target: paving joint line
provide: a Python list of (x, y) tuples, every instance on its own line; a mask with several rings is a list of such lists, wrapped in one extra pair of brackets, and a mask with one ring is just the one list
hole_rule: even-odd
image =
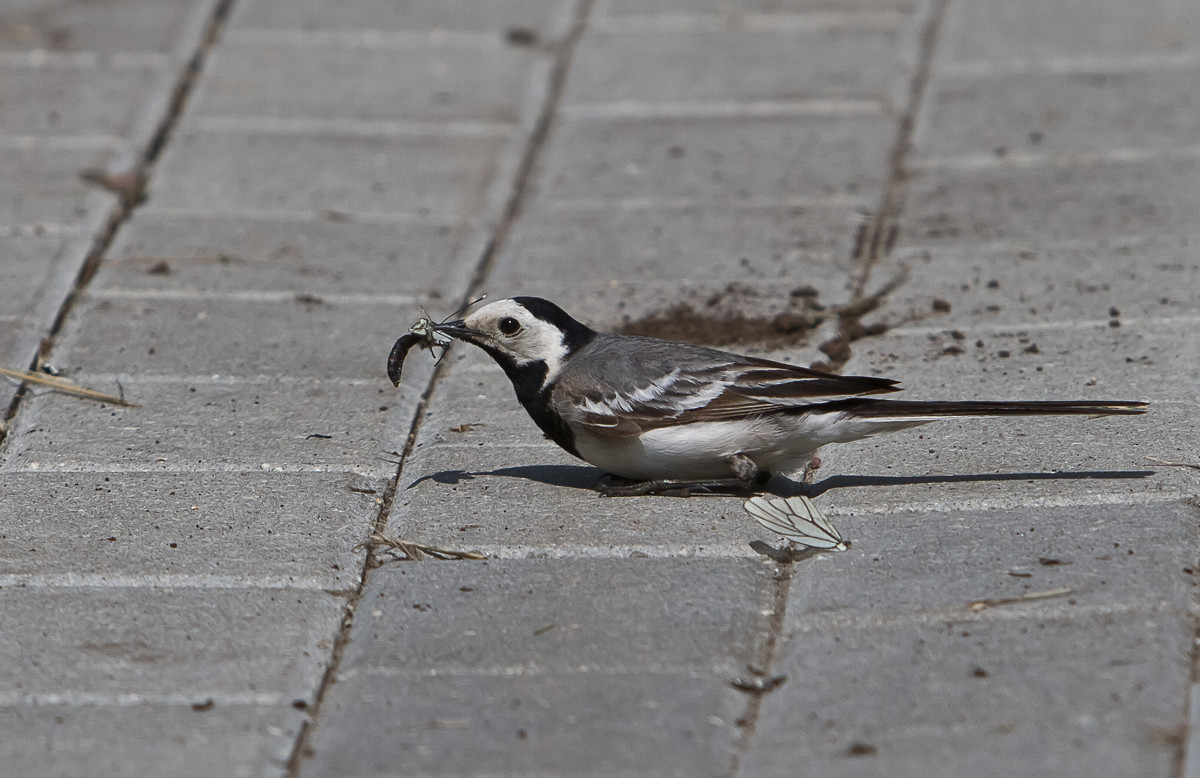
[[(900, 119), (898, 133), (890, 158), (890, 170), (878, 210), (859, 234), (852, 259), (861, 264), (861, 273), (855, 284), (852, 300), (838, 312), (839, 330), (837, 337), (819, 347), (831, 358), (833, 369), (838, 370), (850, 360), (852, 341), (872, 333), (861, 324), (861, 317), (881, 304), (888, 294), (904, 282), (904, 274), (896, 276), (872, 296), (864, 293), (874, 265), (891, 251), (899, 228), (898, 218), (907, 190), (906, 160), (918, 112), (925, 92), (937, 37), (949, 0), (935, 0), (922, 32), (918, 67), (910, 84), (909, 103)], [(761, 669), (763, 677), (770, 677), (775, 666), (781, 643), (791, 637), (784, 633), (790, 586), (794, 573), (794, 564), (789, 561), (777, 565), (773, 580), (773, 605)], [(743, 730), (735, 742), (732, 763), (726, 778), (737, 778), (741, 773), (742, 761), (752, 746), (766, 693), (753, 693), (739, 722)]]
[[(591, 13), (594, 0), (579, 0), (574, 7), (569, 29), (558, 44), (546, 91), (535, 122), (524, 147), (497, 226), (484, 247), (461, 302), (464, 308), (474, 299), (490, 274), (496, 258), (520, 212), (536, 160), (544, 146), (561, 100), (570, 66)], [(359, 582), (350, 597), (323, 676), (309, 707), (309, 715), (301, 726), (284, 767), (285, 778), (298, 778), (304, 760), (309, 754), (309, 740), (320, 715), (323, 701), (339, 670), (342, 655), (348, 643), (356, 612), (365, 591), (371, 571), (376, 565), (376, 545), (368, 545)], [(444, 369), (445, 360), (439, 360), (415, 410), (412, 424), (394, 476), (388, 484), (373, 529), (378, 532), (386, 530), (403, 469), (415, 448), (423, 417)]]
[[(776, 565), (772, 575), (772, 611), (768, 622), (766, 643), (763, 648), (763, 655), (754, 673), (761, 678), (770, 679), (774, 673), (781, 643), (788, 637), (784, 633), (784, 629), (791, 585), (795, 571), (794, 559), (789, 559)], [(761, 691), (750, 692), (744, 712), (737, 722), (742, 731), (735, 741), (731, 765), (724, 778), (736, 778), (741, 775), (742, 759), (750, 751), (760, 718), (763, 699), (771, 692), (765, 688)]]
[(851, 259), (858, 268), (857, 278), (852, 279), (852, 296), (850, 302), (837, 311), (838, 331), (836, 336), (818, 347), (829, 357), (828, 367), (835, 372), (840, 371), (852, 357), (852, 343), (865, 337), (881, 334), (887, 328), (863, 326), (862, 317), (882, 304), (888, 296), (907, 280), (907, 274), (902, 270), (877, 291), (871, 294), (865, 293), (874, 269), (881, 260), (891, 254), (899, 234), (899, 217), (906, 200), (909, 178), (909, 155), (917, 118), (926, 93), (934, 55), (941, 28), (950, 0), (934, 0), (929, 14), (922, 25), (917, 66), (909, 85), (908, 102), (899, 119), (898, 131), (889, 156), (888, 173), (878, 207), (870, 219), (861, 225), (856, 238)]
[[(1200, 682), (1200, 621), (1197, 617), (1196, 609), (1199, 604), (1194, 600), (1190, 616), (1194, 629), (1190, 662), (1190, 677), (1184, 691), (1182, 705), (1182, 723), (1177, 733), (1178, 741), (1171, 774), (1172, 778), (1183, 778), (1196, 774), (1196, 767), (1200, 759), (1198, 748), (1200, 742), (1196, 742), (1196, 725), (1192, 718), (1192, 710), (1195, 703), (1196, 687)], [(1185, 501), (1200, 512), (1200, 498), (1194, 497)]]
[[(1190, 742), (1194, 736), (1195, 729), (1191, 714), (1196, 685), (1200, 680), (1200, 627), (1195, 627), (1193, 634), (1192, 649), (1190, 659), (1190, 677), (1183, 694), (1182, 711), (1182, 722), (1178, 730), (1176, 747), (1171, 774), (1172, 778), (1182, 778), (1194, 774), (1194, 770), (1189, 767), (1189, 763), (1196, 761), (1200, 757), (1195, 753), (1194, 744)], [(1191, 616), (1192, 620), (1195, 626), (1195, 616)]]
[[(121, 176), (130, 182), (128, 186), (114, 191), (117, 197), (85, 257), (72, 288), (60, 305), (53, 321), (29, 367), (36, 372), (61, 331), (68, 317), (84, 294), (118, 232), (145, 198), (149, 177), (158, 159), (178, 124), (210, 52), (217, 42), (222, 28), (236, 0), (216, 0), (199, 42), (175, 82), (166, 110), (131, 170), (122, 172)], [(5, 458), (3, 446), (7, 437), (6, 432), (29, 392), (25, 383), (14, 395), (0, 420), (0, 463)]]

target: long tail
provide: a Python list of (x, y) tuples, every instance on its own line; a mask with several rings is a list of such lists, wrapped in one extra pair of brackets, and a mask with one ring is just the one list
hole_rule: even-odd
[(1149, 403), (1134, 401), (1027, 401), (1005, 402), (981, 401), (910, 401), (867, 398), (856, 398), (835, 404), (836, 409), (864, 419), (893, 419), (913, 422), (930, 421), (951, 417), (1024, 416), (1035, 415), (1079, 415), (1096, 416), (1145, 414)]

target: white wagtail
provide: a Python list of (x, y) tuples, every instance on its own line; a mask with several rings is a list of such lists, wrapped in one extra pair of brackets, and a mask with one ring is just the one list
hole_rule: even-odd
[[(898, 391), (895, 381), (879, 377), (844, 376), (680, 342), (636, 336), (599, 333), (578, 322), (553, 303), (537, 297), (518, 297), (485, 304), (461, 319), (433, 325), (434, 330), (478, 346), (491, 355), (511, 380), (519, 400), (542, 431), (567, 452), (612, 474), (638, 483), (598, 488), (606, 494), (690, 493), (701, 488), (750, 488), (758, 477), (774, 472), (789, 473), (803, 468), (821, 445), (851, 441), (952, 417), (1076, 414), (1092, 416), (1144, 414), (1147, 403), (1126, 401), (941, 402), (901, 401), (868, 396)], [(400, 365), (389, 362), (389, 376), (398, 383)]]

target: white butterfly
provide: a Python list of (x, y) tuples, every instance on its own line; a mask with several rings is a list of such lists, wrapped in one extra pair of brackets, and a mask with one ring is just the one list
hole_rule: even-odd
[(744, 502), (744, 509), (763, 526), (787, 539), (811, 548), (844, 551), (850, 547), (850, 543), (844, 540), (838, 531), (806, 495), (787, 498), (756, 496)]

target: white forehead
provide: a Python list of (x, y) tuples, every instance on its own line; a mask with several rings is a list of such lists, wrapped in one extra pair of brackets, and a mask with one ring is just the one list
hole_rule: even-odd
[(526, 324), (534, 318), (530, 312), (513, 299), (505, 299), (486, 304), (473, 312), (467, 315), (465, 319), (469, 324), (477, 322), (495, 322), (505, 317), (513, 317)]

